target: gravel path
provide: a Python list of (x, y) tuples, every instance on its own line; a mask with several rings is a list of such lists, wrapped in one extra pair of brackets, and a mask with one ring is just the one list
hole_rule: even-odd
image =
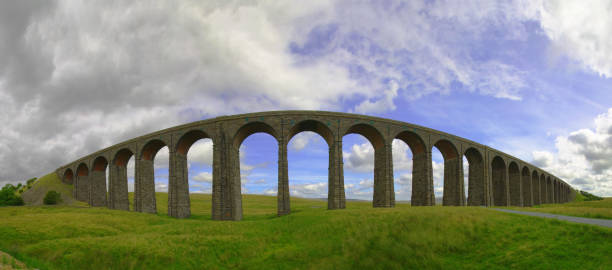
[(588, 224), (612, 228), (612, 220), (604, 219), (600, 219), (586, 218), (569, 216), (552, 214), (547, 213), (535, 212), (519, 211), (506, 209), (490, 208), (492, 209), (503, 212), (533, 216), (547, 218), (552, 218), (572, 222), (579, 223)]

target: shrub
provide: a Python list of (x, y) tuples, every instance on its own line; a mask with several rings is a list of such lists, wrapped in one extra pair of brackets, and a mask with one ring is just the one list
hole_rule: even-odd
[(61, 201), (61, 197), (60, 193), (53, 190), (49, 191), (48, 191), (43, 200), (43, 203), (46, 205), (54, 205), (60, 202)]
[(6, 184), (0, 191), (0, 206), (17, 206), (24, 205), (24, 203), (23, 199), (15, 194), (16, 188), (16, 187), (10, 184)]
[(585, 197), (584, 200), (584, 201), (588, 201), (603, 200), (603, 198), (590, 193), (585, 191), (580, 191), (581, 194)]

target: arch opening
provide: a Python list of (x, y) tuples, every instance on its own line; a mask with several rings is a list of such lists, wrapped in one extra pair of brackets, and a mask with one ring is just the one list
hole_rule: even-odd
[(482, 206), (486, 205), (485, 188), (484, 165), (483, 158), (481, 154), (476, 148), (471, 147), (466, 150), (464, 155), (467, 160), (468, 166), (468, 189), (467, 202), (469, 206)]
[(278, 137), (275, 130), (269, 125), (263, 122), (251, 122), (244, 125), (239, 129), (234, 137), (233, 143), (237, 150), (240, 148), (244, 140), (251, 135), (257, 133), (264, 133), (268, 134), (278, 140)]
[[(372, 203), (373, 207), (393, 207), (395, 200), (395, 194), (391, 175), (392, 171), (388, 170), (392, 166), (390, 158), (391, 152), (391, 147), (385, 147), (384, 139), (382, 135), (374, 126), (366, 124), (360, 123), (350, 127), (342, 137), (343, 145), (343, 151), (349, 151), (344, 165), (348, 165), (349, 170), (344, 175), (345, 184), (341, 183), (345, 186), (354, 185), (359, 185), (363, 192), (369, 193), (369, 186), (373, 184), (372, 199)], [(353, 194), (348, 195), (353, 197)], [(350, 143), (344, 143), (345, 141)]]
[(508, 171), (509, 175), (508, 180), (510, 200), (510, 204), (513, 206), (522, 206), (521, 193), (521, 177), (518, 164), (514, 161), (511, 161), (509, 165)]
[(70, 169), (66, 169), (63, 176), (63, 182), (66, 184), (72, 185), (73, 183), (74, 174), (72, 170)]
[[(253, 194), (265, 194), (265, 190), (273, 190), (277, 186), (278, 174), (278, 141), (267, 132), (256, 132), (244, 138), (235, 153), (238, 158), (237, 170), (235, 170), (236, 175), (234, 179), (236, 187), (240, 187), (240, 192), (238, 198), (242, 211), (239, 215), (255, 215), (276, 216), (275, 208), (270, 208), (263, 211), (261, 209), (255, 210), (254, 204), (257, 203), (252, 200), (242, 200), (246, 196), (253, 197)], [(274, 198), (265, 197), (262, 199), (269, 200), (273, 204)]]
[(492, 161), (491, 168), (492, 166), (492, 174), (493, 196), (494, 206), (509, 206), (508, 199), (507, 177), (506, 170), (506, 166), (504, 161), (500, 156), (495, 156)]
[(412, 205), (416, 206), (423, 205), (431, 205), (433, 202), (433, 195), (429, 188), (429, 178), (427, 174), (427, 168), (429, 160), (426, 152), (426, 148), (425, 144), (419, 135), (410, 131), (401, 131), (395, 138), (392, 144), (393, 158), (393, 163), (394, 175), (398, 175), (398, 180), (394, 182), (394, 190), (398, 190), (397, 194), (400, 196), (400, 200), (410, 200)]
[[(210, 196), (202, 194), (212, 194), (213, 173), (212, 169), (213, 157), (213, 142), (210, 136), (205, 132), (201, 130), (191, 130), (181, 136), (175, 147), (176, 154), (175, 158), (175, 171), (174, 178), (169, 181), (169, 206), (168, 210), (171, 216), (181, 217), (188, 217), (192, 214), (191, 203), (191, 196), (203, 197)], [(206, 211), (198, 214), (205, 215), (210, 213)], [(174, 204), (174, 208), (170, 207)]]

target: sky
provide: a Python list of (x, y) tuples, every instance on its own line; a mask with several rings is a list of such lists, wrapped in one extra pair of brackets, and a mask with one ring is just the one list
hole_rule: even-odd
[[(603, 196), (612, 196), (612, 15), (612, 2), (603, 1), (393, 1), (188, 1), (80, 1), (63, 0), (57, 1), (0, 1), (0, 186), (47, 174), (62, 165), (116, 143), (168, 127), (223, 115), (276, 110), (324, 110), (372, 115), (426, 126), (485, 144), (541, 167), (579, 189)], [(290, 140), (288, 153), (291, 196), (326, 198), (328, 150), (324, 140), (316, 133), (304, 132)], [(276, 195), (277, 173), (277, 142), (268, 134), (253, 134), (241, 146), (242, 193)], [(361, 135), (346, 135), (343, 140), (346, 198), (372, 200), (373, 148)], [(188, 151), (190, 192), (211, 193), (212, 141), (200, 140)], [(402, 141), (393, 141), (393, 151), (396, 200), (411, 199), (411, 151)], [(155, 161), (156, 191), (167, 191), (168, 162), (167, 149), (162, 149)], [(439, 198), (443, 190), (443, 158), (437, 149), (433, 149), (434, 187)], [(133, 160), (129, 161), (129, 187), (133, 190)]]

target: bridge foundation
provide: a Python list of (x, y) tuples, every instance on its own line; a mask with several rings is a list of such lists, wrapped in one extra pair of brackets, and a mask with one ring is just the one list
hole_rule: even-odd
[(343, 170), (342, 137), (337, 137), (334, 141), (332, 145), (329, 150), (329, 162), (328, 185), (328, 209), (344, 209), (346, 200), (345, 197)]
[(135, 163), (136, 167), (135, 192), (135, 211), (147, 213), (157, 213), (156, 208), (155, 186), (154, 175), (154, 165), (153, 160), (138, 158)]
[(443, 201), (443, 205), (448, 206), (461, 206), (465, 205), (464, 185), (463, 172), (463, 159), (458, 157), (444, 159), (444, 182)]
[(387, 143), (375, 150), (374, 167), (374, 182), (373, 207), (394, 207), (395, 201), (393, 179), (393, 166), (391, 144)]
[(421, 153), (415, 154), (413, 156), (412, 188), (411, 205), (414, 206), (431, 206), (435, 205), (435, 196), (433, 190), (433, 178), (432, 157), (431, 148)]
[(190, 200), (189, 195), (188, 172), (188, 166), (187, 155), (179, 153), (175, 151), (171, 151), (169, 154), (170, 159), (168, 201), (168, 215), (177, 218), (186, 218), (190, 216)]
[[(278, 143), (278, 168), (277, 203), (277, 215), (280, 216), (290, 214), (290, 196), (288, 180), (288, 171), (287, 148), (287, 143), (284, 139), (280, 139)], [(282, 135), (281, 138), (285, 138)]]
[(90, 182), (89, 189), (90, 187), (89, 195), (90, 193), (89, 200), (89, 204), (94, 207), (101, 207), (107, 205), (107, 201), (106, 174), (105, 170), (102, 171), (94, 170), (91, 173)]
[(109, 164), (109, 197), (108, 206), (110, 209), (125, 210), (129, 210), (128, 186), (127, 185), (128, 180), (127, 173), (127, 168), (124, 166), (119, 166), (113, 163)]

